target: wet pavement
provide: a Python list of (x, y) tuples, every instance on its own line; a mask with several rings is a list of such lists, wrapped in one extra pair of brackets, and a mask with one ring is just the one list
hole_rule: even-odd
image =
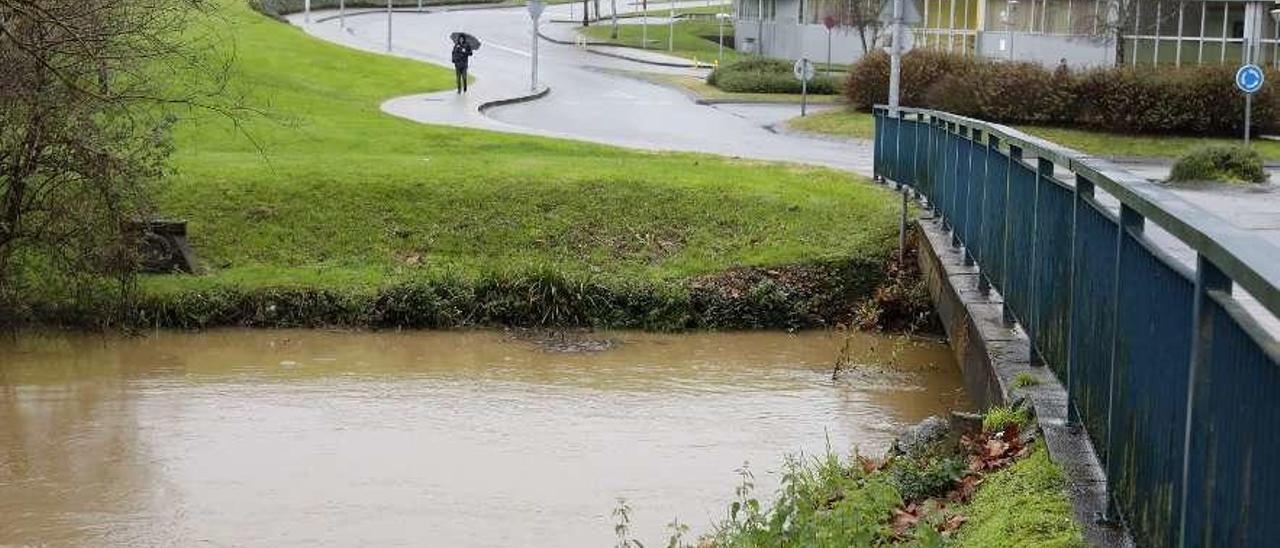
[[(540, 40), (539, 90), (548, 85), (551, 91), (543, 99), (480, 110), (488, 102), (529, 95), (532, 30), (524, 7), (394, 14), (395, 54), (447, 66), (448, 44), (443, 37), (453, 30), (472, 32), (486, 42), (471, 66), (477, 81), (471, 93), (459, 96), (451, 91), (397, 98), (384, 103), (384, 111), (417, 121), (591, 141), (646, 150), (705, 152), (733, 157), (812, 164), (847, 170), (866, 176), (872, 175), (872, 146), (870, 141), (821, 137), (783, 130), (784, 121), (799, 114), (798, 105), (698, 104), (686, 92), (626, 74), (640, 72), (685, 75), (705, 74), (705, 70), (660, 66), (595, 54), (585, 48)], [(1280, 248), (1280, 170), (1273, 169), (1273, 183), (1251, 188), (1224, 186), (1180, 188), (1170, 187), (1172, 192), (1240, 229), (1256, 233)], [(384, 12), (348, 17), (345, 29), (339, 29), (337, 20), (320, 16), (306, 30), (325, 39), (373, 51), (385, 51), (386, 23)], [(557, 40), (573, 42), (575, 24), (550, 22), (569, 20), (569, 5), (548, 6), (540, 32)], [(1116, 159), (1117, 164), (1150, 180), (1161, 180), (1169, 173), (1169, 160)], [(1194, 252), (1156, 230), (1154, 238), (1178, 260), (1192, 264)], [(655, 59), (679, 62), (656, 51), (629, 51)], [(1280, 332), (1280, 321), (1273, 317), (1265, 319), (1274, 332)], [(679, 2), (678, 6), (705, 5), (701, 2)], [(650, 9), (663, 9), (667, 4), (650, 3)], [(619, 12), (637, 9), (625, 5)], [(291, 20), (301, 25), (300, 15)]]

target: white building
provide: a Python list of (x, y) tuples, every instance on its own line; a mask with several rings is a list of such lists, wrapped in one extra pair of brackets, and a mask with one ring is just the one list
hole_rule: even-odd
[[(1208, 63), (1239, 64), (1245, 60), (1245, 44), (1252, 39), (1260, 45), (1256, 62), (1280, 67), (1280, 33), (1270, 11), (1278, 7), (1273, 0), (904, 0), (909, 27), (908, 46), (929, 47), (970, 55), (1038, 62), (1052, 66), (1064, 60), (1074, 66), (1110, 65), (1118, 63), (1173, 65)], [(740, 51), (762, 52), (766, 56), (791, 59), (806, 56), (819, 61), (826, 58), (828, 32), (822, 22), (827, 15), (850, 11), (848, 3), (841, 7), (831, 2), (858, 2), (863, 0), (735, 0), (735, 44)], [(865, 53), (857, 27), (841, 26), (831, 33), (833, 62), (848, 63)], [(878, 29), (866, 28), (870, 37)]]

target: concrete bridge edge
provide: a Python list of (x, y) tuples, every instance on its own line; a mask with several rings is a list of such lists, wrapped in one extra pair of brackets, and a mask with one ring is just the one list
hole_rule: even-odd
[[(975, 403), (984, 409), (1023, 399), (1034, 410), (1052, 460), (1063, 468), (1076, 521), (1089, 545), (1131, 547), (1135, 545), (1123, 527), (1099, 521), (1107, 509), (1106, 473), (1083, 427), (1067, 425), (1067, 392), (1050, 369), (1031, 363), (1031, 343), (1021, 328), (1007, 326), (1002, 319), (1002, 299), (996, 292), (983, 293), (978, 290), (979, 268), (965, 264), (962, 250), (951, 245), (951, 236), (935, 218), (921, 218), (915, 223), (920, 235), (919, 261), (923, 277), (948, 337), (953, 354), (961, 368), (967, 391)], [(1025, 371), (1042, 381), (1036, 386), (1014, 388), (1014, 378)]]

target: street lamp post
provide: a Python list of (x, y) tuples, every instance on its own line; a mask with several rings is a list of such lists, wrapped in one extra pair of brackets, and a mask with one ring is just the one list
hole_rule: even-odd
[(675, 12), (675, 0), (671, 0), (669, 4), (669, 51), (674, 51), (674, 34)]
[(392, 50), (392, 21), (393, 11), (392, 0), (387, 0), (387, 35), (386, 50), (391, 53)]
[(901, 54), (902, 49), (901, 45), (902, 35), (901, 29), (902, 23), (903, 0), (893, 0), (893, 16), (891, 26), (891, 68), (890, 73), (889, 108), (890, 114), (897, 117), (900, 104)]
[(724, 39), (724, 20), (730, 16), (722, 11), (717, 14), (718, 24), (718, 30), (719, 34), (718, 39), (718, 46), (717, 65), (723, 63)]
[(304, 5), (304, 23), (309, 25), (311, 22), (311, 4), (310, 0), (305, 0)]
[(345, 30), (345, 0), (339, 0), (339, 14), (340, 28)]

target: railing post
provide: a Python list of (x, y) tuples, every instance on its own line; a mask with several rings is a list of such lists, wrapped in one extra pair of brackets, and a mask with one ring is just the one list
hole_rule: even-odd
[[(964, 147), (961, 140), (969, 140), (969, 128), (962, 125), (958, 125), (957, 130), (957, 135), (958, 139), (955, 148), (954, 146), (956, 159), (953, 172), (953, 180), (956, 184), (953, 185), (952, 211), (954, 220), (963, 218), (962, 213), (962, 198), (959, 193), (955, 191), (959, 184), (960, 173), (959, 168), (962, 158), (961, 151)], [(953, 248), (959, 248), (961, 244), (960, 233), (960, 227), (953, 222), (951, 234), (951, 244)], [(970, 264), (965, 259), (965, 265)]]
[[(1116, 377), (1116, 364), (1118, 357), (1119, 309), (1121, 300), (1121, 266), (1123, 262), (1125, 243), (1130, 234), (1137, 238), (1142, 236), (1145, 220), (1139, 213), (1122, 203), (1120, 207), (1120, 215), (1115, 246), (1115, 267), (1113, 272), (1111, 321), (1112, 331), (1110, 343), (1108, 406), (1107, 415), (1106, 448), (1107, 462), (1103, 463), (1107, 477), (1111, 478), (1115, 477), (1111, 464), (1114, 459), (1115, 449), (1114, 435), (1115, 425), (1114, 407), (1117, 394)], [(1107, 487), (1107, 502), (1102, 521), (1110, 523), (1117, 521), (1116, 503), (1112, 483), (1108, 482)]]
[[(1046, 252), (1046, 250), (1038, 249), (1040, 197), (1040, 190), (1044, 183), (1043, 178), (1053, 177), (1055, 167), (1052, 161), (1042, 157), (1037, 157), (1036, 172), (1033, 189), (1032, 216), (1032, 229), (1030, 253), (1031, 275), (1028, 284), (1030, 299), (1029, 298), (1025, 329), (1033, 343), (1030, 347), (1029, 364), (1033, 366), (1047, 366), (1047, 361), (1036, 349), (1035, 339), (1041, 326), (1039, 316), (1042, 312), (1038, 303), (1042, 302), (1038, 280), (1039, 269), (1037, 265), (1038, 255)], [(1036, 359), (1039, 354), (1041, 359)]]
[(895, 108), (891, 113), (895, 125), (894, 140), (894, 173), (895, 177), (894, 179), (895, 189), (901, 189), (903, 185), (902, 179), (904, 174), (898, 173), (901, 162), (900, 161), (902, 153), (902, 120), (905, 113)]
[[(1008, 268), (1010, 257), (1009, 243), (1011, 226), (1009, 209), (1013, 206), (1010, 196), (1010, 189), (1011, 181), (1014, 171), (1014, 164), (1022, 161), (1023, 153), (1022, 147), (1010, 144), (1008, 159), (1009, 164), (1006, 170), (1005, 187), (1005, 223), (1002, 247), (1002, 265), (1006, 266), (1004, 277), (1007, 289), (1009, 279)], [(1002, 319), (1006, 327), (1012, 327), (1015, 322), (1013, 315), (1009, 308), (1006, 295), (1001, 304)]]
[(1085, 177), (1077, 174), (1076, 178), (1075, 191), (1073, 196), (1071, 261), (1069, 274), (1070, 288), (1068, 295), (1068, 333), (1066, 382), (1067, 398), (1067, 426), (1074, 427), (1081, 425), (1081, 420), (1078, 408), (1075, 402), (1075, 382), (1074, 377), (1078, 372), (1078, 358), (1075, 338), (1080, 336), (1076, 320), (1075, 308), (1078, 302), (1075, 296), (1078, 289), (1076, 276), (1077, 264), (1080, 259), (1077, 253), (1079, 232), (1080, 207), (1091, 207), (1083, 201), (1094, 196), (1095, 185)]
[[(992, 219), (988, 219), (987, 208), (987, 190), (995, 184), (991, 179), (991, 153), (1000, 151), (1000, 138), (997, 134), (987, 132), (987, 154), (983, 156), (982, 195), (982, 215), (979, 215), (983, 223), (978, 225), (978, 229), (983, 231), (983, 237), (986, 237), (986, 230), (983, 230)], [(978, 292), (984, 294), (991, 293), (991, 280), (987, 279), (987, 275), (979, 264), (978, 279)], [(989, 251), (996, 242), (983, 242), (984, 248)], [(991, 264), (986, 267), (991, 269)]]
[(1183, 457), (1181, 476), (1182, 491), (1179, 503), (1179, 527), (1178, 546), (1186, 546), (1188, 542), (1186, 529), (1189, 495), (1189, 486), (1193, 415), (1195, 404), (1196, 379), (1201, 368), (1209, 366), (1213, 336), (1212, 311), (1206, 304), (1210, 292), (1217, 291), (1230, 293), (1232, 284), (1231, 279), (1203, 255), (1197, 254), (1190, 365), (1188, 376), (1184, 432)]
[[(978, 239), (977, 235), (980, 228), (981, 210), (979, 209), (977, 218), (970, 218), (968, 214), (973, 209), (969, 207), (973, 200), (981, 198), (974, 196), (973, 186), (976, 182), (981, 180), (975, 173), (972, 156), (972, 149), (975, 144), (981, 144), (983, 140), (983, 132), (977, 128), (971, 128), (971, 143), (966, 154), (969, 164), (968, 181), (965, 187), (966, 191), (965, 201), (966, 205), (966, 225), (969, 229), (969, 236), (974, 240)], [(972, 267), (977, 259), (972, 255), (974, 242), (966, 241), (963, 256), (963, 265)], [(985, 156), (984, 154), (983, 175), (985, 177)]]

